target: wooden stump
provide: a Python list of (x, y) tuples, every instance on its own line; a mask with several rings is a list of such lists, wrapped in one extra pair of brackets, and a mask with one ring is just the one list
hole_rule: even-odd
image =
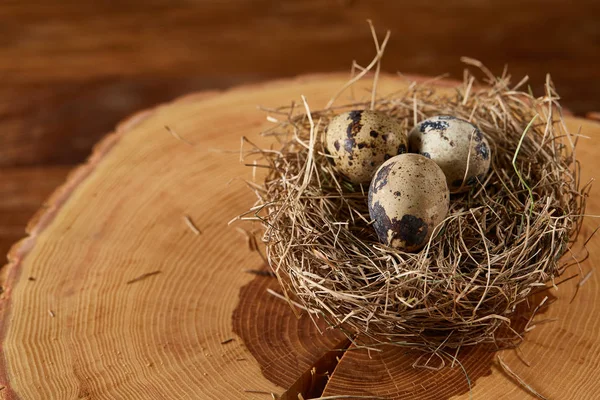
[[(253, 195), (239, 178), (248, 178), (251, 172), (238, 161), (240, 136), (255, 138), (268, 124), (256, 104), (273, 107), (290, 103), (304, 93), (313, 108), (321, 108), (348, 77), (340, 75), (320, 75), (195, 95), (134, 115), (97, 146), (89, 162), (73, 172), (28, 226), (28, 236), (11, 249), (8, 265), (2, 270), (0, 396), (5, 399), (206, 399), (271, 398), (270, 393), (284, 399), (347, 395), (410, 399), (523, 399), (532, 397), (499, 367), (497, 355), (482, 347), (460, 353), (461, 364), (437, 373), (411, 367), (414, 357), (402, 349), (390, 348), (376, 353), (354, 348), (342, 334), (314, 325), (306, 315), (297, 319), (288, 305), (265, 290), (278, 290), (275, 279), (246, 272), (264, 268), (263, 260), (248, 250), (245, 237), (226, 223), (253, 203)], [(558, 318), (529, 332), (519, 352), (503, 351), (500, 357), (517, 375), (543, 395), (553, 399), (593, 399), (600, 390), (600, 285), (593, 274), (571, 302), (578, 280), (570, 281), (553, 294), (558, 297), (542, 318)], [(578, 155), (582, 163), (584, 181), (598, 171), (600, 123), (568, 117), (567, 126), (592, 138), (581, 140)], [(401, 89), (406, 84), (398, 78), (384, 77), (379, 85), (382, 94)], [(587, 243), (592, 256), (583, 269), (600, 261), (599, 239)], [(587, 217), (581, 237), (589, 236), (599, 221)], [(588, 214), (600, 214), (600, 200), (594, 195), (589, 201)], [(169, 134), (164, 125), (169, 126), (191, 146)], [(368, 82), (360, 85), (355, 92), (367, 94)]]

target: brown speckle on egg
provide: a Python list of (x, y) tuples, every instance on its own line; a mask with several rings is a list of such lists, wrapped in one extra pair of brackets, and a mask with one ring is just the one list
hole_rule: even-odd
[(389, 246), (405, 251), (414, 251), (423, 247), (432, 235), (436, 227), (446, 217), (449, 207), (449, 193), (444, 173), (436, 163), (421, 155), (408, 153), (393, 157), (384, 163), (376, 172), (369, 188), (368, 199), (369, 212), (373, 223), (373, 227), (380, 241)]
[(336, 170), (346, 179), (354, 183), (368, 183), (376, 169), (387, 159), (401, 153), (406, 152), (408, 144), (407, 139), (399, 122), (393, 118), (381, 112), (369, 110), (356, 110), (341, 114), (332, 119), (327, 129), (325, 137), (325, 147), (335, 162)]

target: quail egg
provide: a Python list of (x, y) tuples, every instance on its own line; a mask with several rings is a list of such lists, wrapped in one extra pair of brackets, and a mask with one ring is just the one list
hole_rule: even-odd
[(490, 166), (490, 146), (479, 129), (468, 121), (447, 115), (440, 115), (425, 120), (416, 125), (409, 133), (409, 147), (411, 152), (420, 154), (436, 162), (445, 173), (450, 193), (456, 193), (468, 190), (478, 182), (483, 182)]
[(370, 181), (376, 169), (387, 159), (407, 151), (407, 138), (399, 122), (393, 118), (381, 112), (369, 110), (354, 110), (339, 115), (332, 119), (328, 126), (325, 138), (325, 146), (330, 156), (328, 159), (334, 164), (337, 171), (347, 180), (353, 183), (366, 183)]
[(370, 185), (368, 195), (368, 206), (374, 229), (382, 243), (394, 248), (404, 251), (415, 251), (421, 248), (426, 244), (433, 233), (435, 227), (445, 219), (449, 209), (449, 192), (444, 174), (440, 167), (433, 161), (421, 155), (408, 153), (396, 156), (383, 163), (376, 172)]

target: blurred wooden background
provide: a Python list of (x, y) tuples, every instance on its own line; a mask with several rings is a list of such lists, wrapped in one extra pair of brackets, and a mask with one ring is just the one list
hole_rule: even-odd
[(580, 116), (600, 109), (600, 3), (596, 0), (478, 0), (450, 0), (443, 2), (428, 0), (308, 0), (302, 1), (266, 0), (3, 0), (0, 4), (0, 238), (0, 253), (5, 253), (13, 242), (22, 237), (25, 223), (53, 189), (61, 183), (72, 166), (84, 160), (93, 144), (129, 114), (191, 91), (226, 88), (238, 84), (314, 72), (349, 70), (352, 58), (364, 63), (373, 56), (374, 50), (365, 20), (371, 17), (381, 34), (390, 28), (392, 37), (384, 59), (383, 70), (432, 75), (448, 72), (457, 79), (461, 76), (460, 56), (467, 55), (485, 62), (494, 72), (500, 73), (506, 63), (515, 78), (529, 74), (534, 90), (539, 92), (546, 72), (551, 73), (565, 105)]

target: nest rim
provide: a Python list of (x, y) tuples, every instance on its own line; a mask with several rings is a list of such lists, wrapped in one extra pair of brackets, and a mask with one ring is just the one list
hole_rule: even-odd
[[(263, 149), (252, 144), (251, 150), (243, 152), (244, 158), (258, 157), (268, 171), (264, 182), (252, 185), (258, 201), (243, 217), (259, 221), (263, 228), (266, 257), (292, 307), (304, 309), (312, 318), (323, 317), (330, 327), (342, 330), (349, 337), (374, 344), (387, 343), (426, 349), (455, 348), (482, 343), (493, 343), (500, 347), (510, 347), (520, 343), (540, 305), (527, 312), (526, 324), (515, 323), (516, 310), (532, 296), (557, 284), (555, 280), (579, 260), (561, 262), (560, 257), (571, 248), (580, 231), (590, 184), (581, 185), (575, 151), (577, 136), (566, 131), (557, 94), (550, 79), (546, 82), (544, 95), (539, 97), (518, 90), (526, 81), (511, 86), (508, 74), (497, 77), (479, 63), (467, 59), (468, 64), (478, 67), (482, 80), (466, 68), (462, 83), (457, 84), (453, 95), (439, 95), (434, 82), (411, 82), (404, 92), (376, 98), (374, 88), (371, 100), (356, 101), (340, 106), (312, 112), (303, 97), (304, 113), (293, 105), (269, 111), (287, 118), (262, 134), (274, 137), (279, 143), (279, 150)], [(343, 182), (328, 161), (322, 138), (328, 120), (342, 110), (374, 108), (400, 119), (408, 132), (417, 122), (434, 115), (449, 114), (474, 122), (484, 134), (492, 149), (492, 165), (485, 181), (467, 193), (452, 195), (451, 210), (422, 251), (407, 253), (382, 245), (368, 229), (370, 223), (366, 203), (368, 187)], [(501, 240), (489, 239), (491, 216), (507, 209), (506, 215), (498, 216), (496, 236), (514, 221), (521, 220), (502, 239), (513, 246), (499, 247)], [(500, 267), (500, 263), (518, 265), (519, 273), (513, 268)]]

